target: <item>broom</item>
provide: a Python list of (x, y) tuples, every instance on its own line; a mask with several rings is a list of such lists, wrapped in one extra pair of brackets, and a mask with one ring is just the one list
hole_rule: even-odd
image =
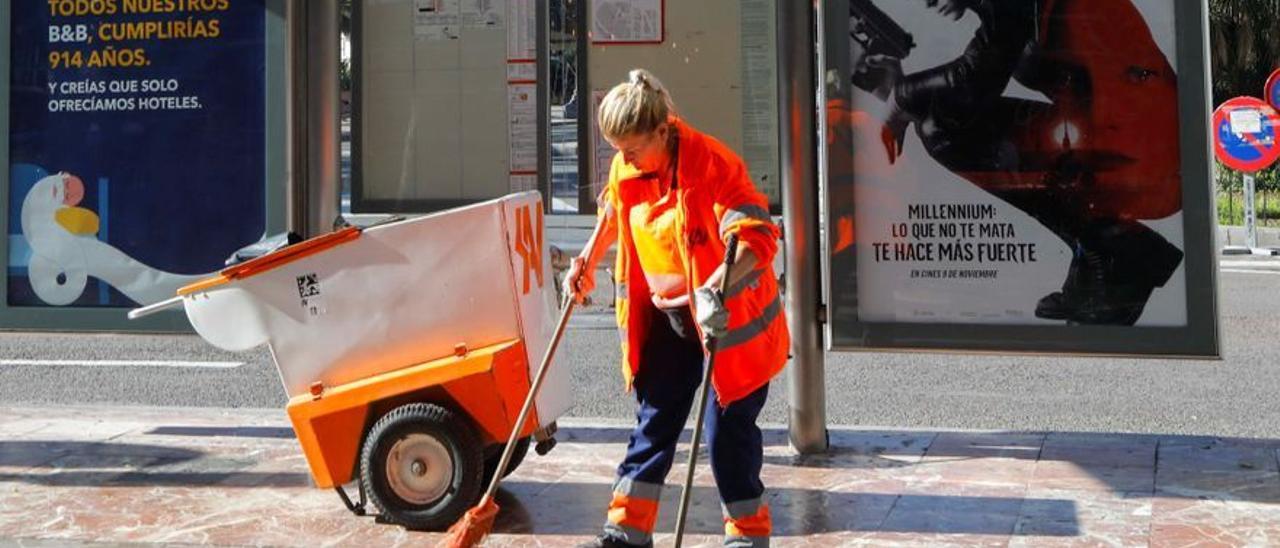
[[(695, 423), (686, 475), (677, 514), (674, 547), (678, 548), (682, 547), (683, 537), (699, 448), (699, 444), (702, 434), (715, 356), (718, 344), (715, 338), (708, 338), (705, 344), (706, 350), (704, 376), (700, 390), (700, 402)], [(725, 270), (717, 291), (722, 301), (728, 284), (730, 271), (735, 261), (738, 244), (738, 234), (731, 234), (727, 243), (724, 260)]]
[[(535, 399), (540, 390), (553, 355), (561, 339), (576, 302), (572, 295), (565, 295), (563, 309), (551, 341), (546, 350), (497, 466), (494, 474), (486, 491), (477, 505), (465, 513), (462, 519), (449, 529), (446, 536), (437, 546), (444, 548), (470, 548), (479, 544), (491, 532), (499, 508), (494, 499), (498, 486), (515, 448), (517, 439), (524, 426)], [(594, 233), (588, 247), (593, 250), (597, 239)]]

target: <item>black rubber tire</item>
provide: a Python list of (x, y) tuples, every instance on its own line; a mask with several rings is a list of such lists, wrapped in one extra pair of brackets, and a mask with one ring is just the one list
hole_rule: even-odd
[[(360, 459), (361, 481), (370, 500), (380, 508), (384, 519), (411, 529), (433, 530), (438, 531), (446, 529), (461, 518), (466, 511), (477, 503), (482, 493), (483, 455), (478, 439), (468, 422), (444, 407), (425, 403), (413, 403), (396, 408), (377, 421), (366, 437)], [(390, 488), (385, 472), (388, 453), (398, 440), (415, 433), (426, 434), (440, 441), (449, 452), (454, 469), (450, 487), (439, 499), (427, 504), (417, 504), (404, 500)]]
[[(493, 477), (494, 473), (497, 468), (502, 452), (505, 448), (505, 444), (498, 444), (491, 447), (491, 451), (486, 451), (490, 454), (485, 457), (484, 468), (483, 485), (487, 488)], [(522, 462), (528, 452), (530, 445), (530, 437), (524, 437), (517, 441), (510, 460), (507, 467), (502, 476), (504, 478), (508, 476), (515, 471)]]

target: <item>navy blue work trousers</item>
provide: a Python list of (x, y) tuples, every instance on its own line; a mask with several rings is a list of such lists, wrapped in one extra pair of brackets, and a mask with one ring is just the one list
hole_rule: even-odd
[[(659, 485), (663, 483), (673, 463), (678, 438), (686, 423), (702, 379), (705, 355), (688, 308), (682, 308), (677, 311), (654, 311), (649, 336), (642, 350), (642, 366), (633, 383), (634, 394), (638, 405), (636, 413), (637, 424), (631, 436), (626, 456), (618, 468), (618, 478)], [(755, 422), (767, 399), (768, 384), (722, 409), (711, 386), (704, 423), (705, 444), (701, 446), (707, 453), (723, 505), (760, 499), (765, 491), (760, 476), (762, 461), (762, 433)]]

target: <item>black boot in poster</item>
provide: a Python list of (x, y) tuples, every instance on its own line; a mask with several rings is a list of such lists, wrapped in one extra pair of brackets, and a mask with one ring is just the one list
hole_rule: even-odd
[(1182, 262), (1183, 252), (1156, 232), (1136, 221), (1105, 220), (1094, 222), (1082, 239), (1083, 251), (1074, 286), (1064, 288), (1068, 323), (1087, 325), (1134, 325), (1139, 319), (1153, 291), (1165, 285)]
[(1042, 319), (1053, 320), (1068, 320), (1078, 305), (1074, 301), (1079, 294), (1078, 286), (1080, 282), (1080, 272), (1083, 261), (1083, 252), (1078, 244), (1073, 248), (1073, 257), (1062, 289), (1045, 296), (1038, 301), (1035, 311), (1035, 316)]

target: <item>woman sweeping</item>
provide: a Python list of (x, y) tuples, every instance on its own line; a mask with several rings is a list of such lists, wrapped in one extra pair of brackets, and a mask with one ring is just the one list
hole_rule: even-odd
[[(769, 215), (767, 198), (754, 187), (742, 159), (714, 138), (695, 130), (676, 115), (673, 100), (660, 82), (645, 70), (632, 70), (629, 80), (614, 87), (601, 103), (598, 124), (604, 136), (617, 150), (601, 200), (590, 255), (575, 258), (565, 279), (566, 291), (579, 301), (593, 289), (596, 265), (612, 243), (618, 242), (615, 276), (623, 376), (637, 403), (636, 422), (626, 454), (619, 467), (602, 534), (584, 546), (651, 546), (662, 486), (673, 462), (677, 440), (690, 412), (702, 374), (705, 337), (718, 341), (704, 425), (710, 462), (722, 503), (726, 546), (767, 546), (772, 525), (761, 479), (762, 435), (755, 422), (766, 401), (769, 381), (784, 367), (788, 356), (789, 336), (772, 267), (779, 234)], [(731, 235), (740, 241), (732, 270), (726, 274), (722, 261)], [(722, 299), (714, 290), (728, 274)]]

